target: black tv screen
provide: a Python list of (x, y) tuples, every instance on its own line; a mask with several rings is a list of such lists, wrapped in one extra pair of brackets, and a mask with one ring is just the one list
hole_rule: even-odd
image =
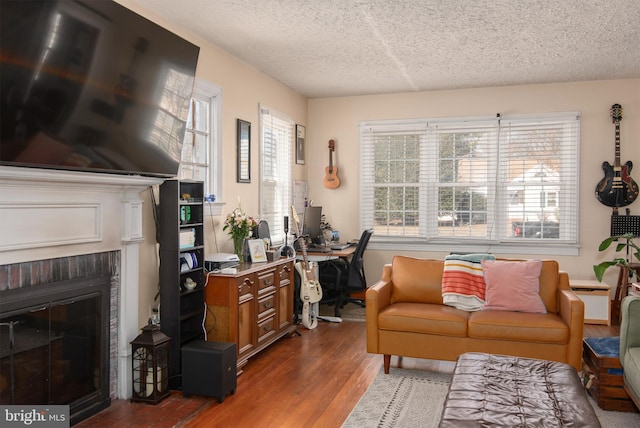
[(24, 166), (161, 176), (174, 176), (177, 172), (200, 48), (111, 0), (0, 0), (0, 97), (0, 165)]

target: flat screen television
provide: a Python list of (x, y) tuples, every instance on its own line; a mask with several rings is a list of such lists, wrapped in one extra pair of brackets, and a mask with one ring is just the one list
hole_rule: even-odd
[(111, 0), (0, 0), (0, 116), (0, 165), (37, 167), (173, 177), (177, 174), (199, 52), (199, 47)]

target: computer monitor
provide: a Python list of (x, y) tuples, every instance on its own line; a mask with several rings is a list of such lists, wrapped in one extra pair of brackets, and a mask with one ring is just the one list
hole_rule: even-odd
[(304, 221), (304, 234), (308, 235), (308, 236), (312, 243), (319, 244), (323, 242), (323, 237), (321, 227), (320, 228), (322, 213), (322, 206), (311, 206), (305, 208)]

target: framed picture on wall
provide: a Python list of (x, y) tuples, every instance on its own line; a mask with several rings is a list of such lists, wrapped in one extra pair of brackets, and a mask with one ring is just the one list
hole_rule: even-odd
[(251, 183), (250, 170), (251, 139), (251, 123), (237, 118), (237, 182), (242, 183)]
[(296, 125), (296, 164), (305, 165), (305, 148), (306, 132), (306, 128), (302, 125)]

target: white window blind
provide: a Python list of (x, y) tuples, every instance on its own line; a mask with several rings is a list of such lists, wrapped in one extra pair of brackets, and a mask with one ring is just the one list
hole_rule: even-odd
[(361, 223), (364, 228), (373, 228), (376, 239), (464, 242), (486, 242), (577, 243), (579, 118), (575, 112), (549, 115), (494, 118), (463, 118), (402, 121), (382, 121), (361, 123)]
[(261, 146), (260, 159), (260, 219), (268, 222), (272, 239), (275, 246), (284, 242), (284, 215), (290, 215), (289, 211), (292, 203), (292, 149), (294, 142), (294, 123), (290, 118), (261, 105), (260, 112), (260, 142)]
[(556, 114), (534, 118), (505, 119), (500, 121), (500, 141), (502, 146), (499, 170), (501, 172), (500, 183), (499, 213), (506, 217), (506, 237), (510, 239), (553, 239), (577, 242), (578, 227), (578, 164), (579, 124), (578, 115), (574, 113), (565, 115)]

